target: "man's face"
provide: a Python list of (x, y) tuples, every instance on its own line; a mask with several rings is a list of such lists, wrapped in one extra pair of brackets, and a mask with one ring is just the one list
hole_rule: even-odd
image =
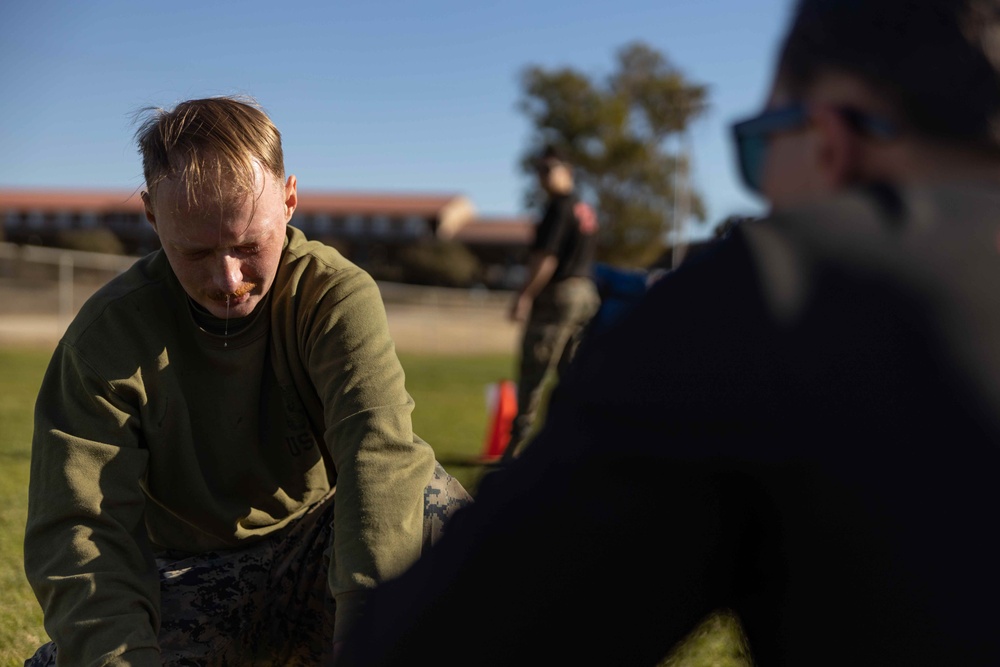
[(568, 194), (572, 189), (572, 175), (569, 167), (565, 164), (557, 160), (550, 160), (545, 163), (544, 167), (539, 169), (537, 173), (540, 187), (550, 195), (557, 195)]
[(241, 198), (227, 197), (222, 201), (209, 188), (197, 193), (198, 206), (189, 205), (184, 182), (168, 178), (158, 185), (153, 202), (145, 195), (147, 217), (154, 226), (171, 267), (187, 294), (198, 304), (217, 318), (236, 318), (249, 315), (261, 301), (273, 284), (284, 242), (286, 225), (291, 218), (297, 202), (295, 177), (291, 175), (283, 185), (271, 174), (255, 165), (255, 196)]
[(797, 97), (791, 96), (778, 80), (772, 90), (765, 112), (734, 125), (741, 172), (747, 185), (764, 196), (775, 210), (785, 209), (830, 195), (860, 183), (897, 180), (905, 160), (905, 142), (885, 103), (859, 79), (845, 74), (827, 74), (816, 79), (807, 92)]
[[(761, 174), (761, 192), (775, 210), (780, 210), (829, 193), (829, 189), (817, 167), (815, 156), (817, 148), (816, 143), (817, 138), (811, 126), (807, 125), (777, 132), (768, 137), (768, 146)], [(767, 106), (768, 110), (780, 108), (794, 101), (780, 87), (776, 87), (770, 96)]]

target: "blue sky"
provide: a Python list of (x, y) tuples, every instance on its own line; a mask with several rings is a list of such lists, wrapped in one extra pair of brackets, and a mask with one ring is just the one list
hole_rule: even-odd
[(757, 214), (763, 207), (737, 180), (728, 133), (732, 120), (756, 111), (766, 95), (777, 45), (790, 10), (790, 0), (561, 0), (484, 3), (473, 0), (431, 0), (424, 2), (212, 2), (208, 1), (34, 0), (0, 3), (0, 187), (138, 188), (142, 169), (132, 141), (132, 112), (147, 105), (168, 106), (187, 98), (236, 93), (256, 96), (283, 133), (287, 168), (303, 189), (462, 193), (470, 198), (482, 216), (527, 214), (522, 201), (527, 181), (516, 165), (531, 133), (527, 118), (517, 110), (519, 73), (529, 64), (573, 67), (602, 77), (612, 69), (616, 50), (632, 40), (643, 40), (660, 51), (691, 80), (708, 85), (711, 109), (692, 129), (694, 184), (706, 200), (710, 225), (690, 228), (692, 238), (730, 214)]

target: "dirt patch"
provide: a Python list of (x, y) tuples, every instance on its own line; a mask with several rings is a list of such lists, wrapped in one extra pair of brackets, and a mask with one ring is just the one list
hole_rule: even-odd
[(450, 354), (501, 353), (515, 353), (519, 345), (520, 326), (507, 321), (505, 308), (436, 308), (432, 306), (415, 306), (396, 304), (387, 304), (387, 315), (390, 332), (398, 348), (403, 351)]
[[(518, 345), (521, 327), (507, 320), (505, 304), (496, 299), (487, 303), (466, 306), (428, 303), (386, 303), (386, 311), (390, 333), (399, 351), (448, 354), (515, 353)], [(68, 325), (72, 312), (68, 311), (65, 317), (59, 316), (59, 297), (55, 290), (36, 287), (29, 289), (5, 289), (0, 285), (0, 345), (10, 345), (54, 347)], [(74, 307), (78, 307), (89, 294), (77, 289), (73, 295)]]

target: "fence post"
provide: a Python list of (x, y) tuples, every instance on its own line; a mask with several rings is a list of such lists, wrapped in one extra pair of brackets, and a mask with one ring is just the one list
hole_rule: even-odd
[(74, 268), (72, 254), (63, 252), (59, 255), (59, 307), (60, 321), (62, 326), (67, 326), (73, 317), (74, 305), (74, 289), (73, 280)]

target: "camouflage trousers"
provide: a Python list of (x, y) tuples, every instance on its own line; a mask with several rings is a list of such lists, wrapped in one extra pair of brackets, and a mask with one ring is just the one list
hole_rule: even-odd
[(600, 300), (595, 284), (590, 278), (576, 277), (565, 279), (549, 285), (536, 297), (522, 338), (517, 393), (518, 410), (512, 424), (510, 441), (502, 456), (502, 461), (508, 461), (516, 455), (534, 429), (545, 383), (551, 372), (557, 377), (563, 374), (575, 353), (587, 324), (599, 308)]
[[(331, 494), (278, 535), (244, 549), (207, 552), (195, 555), (167, 553), (157, 560), (161, 584), (161, 628), (159, 634), (162, 662), (166, 667), (299, 666), (329, 664), (336, 605), (326, 583), (333, 537), (333, 510), (335, 494)], [(424, 545), (436, 542), (453, 513), (473, 501), (462, 485), (438, 464), (430, 484), (425, 488)], [(49, 641), (24, 663), (25, 667), (55, 666), (57, 647)]]

